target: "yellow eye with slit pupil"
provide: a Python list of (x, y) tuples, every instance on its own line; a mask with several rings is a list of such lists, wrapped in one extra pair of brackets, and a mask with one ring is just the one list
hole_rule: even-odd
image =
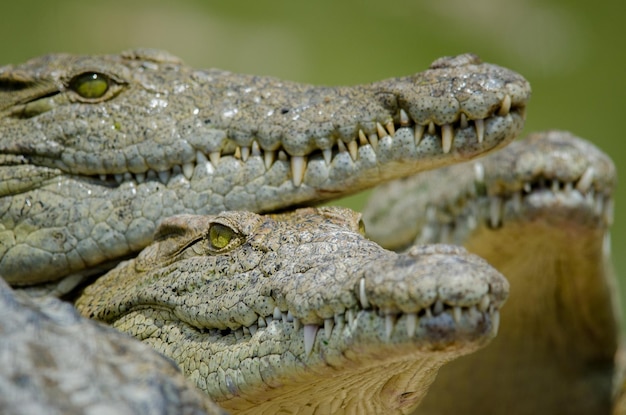
[(217, 223), (211, 225), (209, 232), (209, 241), (213, 249), (219, 249), (217, 250), (227, 247), (232, 240), (236, 233), (230, 228), (224, 225)]
[(108, 77), (102, 74), (94, 72), (89, 73), (84, 73), (73, 78), (70, 84), (70, 88), (83, 98), (90, 99), (95, 99), (100, 98), (105, 95), (109, 88), (109, 84), (110, 82)]

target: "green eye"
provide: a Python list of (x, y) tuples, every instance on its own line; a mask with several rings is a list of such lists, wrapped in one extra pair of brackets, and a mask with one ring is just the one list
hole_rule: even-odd
[(360, 234), (364, 236), (365, 236), (366, 232), (365, 223), (364, 224), (363, 220), (359, 220), (358, 225), (358, 229)]
[(90, 99), (95, 99), (103, 97), (109, 89), (110, 81), (108, 77), (102, 74), (94, 72), (87, 72), (79, 75), (73, 78), (70, 83), (70, 88), (83, 98)]
[(229, 245), (232, 240), (236, 235), (234, 231), (230, 228), (224, 225), (217, 223), (211, 225), (209, 232), (209, 242), (212, 248), (218, 250), (223, 249)]

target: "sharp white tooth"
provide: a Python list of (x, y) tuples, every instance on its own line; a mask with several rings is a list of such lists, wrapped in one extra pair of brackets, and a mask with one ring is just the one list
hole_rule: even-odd
[(483, 184), (485, 176), (484, 167), (484, 166), (481, 162), (477, 162), (472, 166), (474, 167), (475, 181)]
[(145, 174), (146, 173), (136, 173), (135, 175), (135, 179), (137, 183), (142, 183), (144, 182), (146, 177)]
[(610, 196), (605, 204), (604, 213), (604, 219), (605, 223), (609, 226), (612, 226), (614, 218), (614, 201)]
[(334, 319), (332, 318), (328, 318), (324, 320), (324, 328), (325, 336), (328, 340), (331, 337), (333, 328), (334, 326)]
[(552, 193), (556, 193), (559, 191), (560, 187), (560, 185), (558, 181), (556, 180), (552, 180), (551, 185), (551, 189)]
[(391, 315), (392, 314), (387, 314), (385, 317), (385, 337), (388, 341), (390, 338), (394, 327), (395, 321), (395, 316)]
[(369, 141), (374, 151), (377, 151), (378, 147), (378, 143), (379, 139), (378, 135), (374, 133), (373, 133), (369, 135)]
[(338, 151), (341, 152), (346, 152), (347, 150), (345, 143), (341, 140), (338, 140), (337, 143), (338, 147)]
[(267, 170), (269, 170), (272, 166), (275, 160), (276, 156), (276, 151), (272, 150), (266, 150), (264, 153), (264, 163)]
[(452, 308), (453, 312), (453, 316), (454, 320), (458, 325), (461, 321), (462, 313), (461, 307), (456, 306)]
[(123, 174), (114, 174), (114, 178), (115, 180), (118, 184), (122, 183), (123, 179)]
[(126, 172), (125, 174), (124, 172), (124, 179), (125, 181), (129, 181), (133, 179), (133, 177), (131, 173), (130, 172)]
[(294, 331), (300, 330), (299, 329), (301, 325), (299, 319), (295, 317), (293, 317)]
[(252, 144), (252, 156), (260, 156), (261, 154), (261, 150), (259, 145), (257, 141), (253, 141)]
[(415, 141), (415, 145), (418, 146), (422, 140), (425, 129), (425, 126), (421, 125), (415, 125), (414, 134)]
[(432, 311), (430, 307), (426, 307), (425, 310), (425, 316), (428, 318), (432, 318), (433, 316), (433, 315)]
[(348, 150), (353, 161), (356, 161), (358, 157), (358, 146), (355, 140), (353, 140), (347, 143)]
[(572, 182), (566, 182), (564, 186), (564, 191), (568, 194), (572, 194), (570, 193), (574, 191), (573, 190), (574, 186)]
[(267, 326), (266, 320), (261, 316), (259, 316), (258, 321), (257, 323), (259, 328), (262, 328)]
[(278, 160), (283, 161), (287, 161), (288, 159), (288, 157), (285, 151), (283, 150), (279, 150), (278, 153)]
[(155, 180), (157, 177), (157, 175), (155, 171), (151, 169), (149, 169), (146, 174), (147, 179), (150, 180)]
[(478, 303), (478, 309), (481, 311), (487, 311), (488, 307), (489, 309), (489, 304), (491, 304), (491, 301), (489, 300), (489, 296), (490, 295), (486, 294), (480, 299), (480, 303)]
[(406, 316), (406, 323), (407, 333), (408, 337), (413, 337), (415, 333), (416, 329), (417, 321), (417, 314), (415, 313), (408, 313)]
[(282, 314), (281, 318), (283, 323), (287, 323), (290, 322), (288, 318), (288, 317), (287, 313), (282, 313)]
[(158, 174), (159, 179), (162, 183), (167, 184), (169, 180), (170, 176), (170, 172), (168, 171), (159, 171)]
[(315, 340), (316, 335), (319, 327), (314, 324), (305, 324), (304, 327), (304, 336), (305, 354), (308, 356), (311, 352), (313, 348)]
[(293, 322), (294, 320), (293, 316), (290, 310), (289, 312), (288, 310), (287, 315), (287, 322)]
[(601, 194), (598, 194), (594, 201), (594, 213), (598, 216), (602, 214), (604, 210), (604, 199)]
[(250, 152), (250, 147), (248, 146), (242, 146), (241, 149), (241, 160), (245, 162), (249, 158)]
[(251, 325), (249, 328), (249, 330), (251, 334), (252, 335), (253, 335), (257, 332), (258, 328), (258, 326), (256, 325)]
[(454, 135), (453, 128), (451, 124), (445, 124), (441, 127), (442, 137), (442, 144), (443, 152), (448, 154), (451, 148), (454, 137)]
[(105, 174), (101, 174), (100, 173), (99, 178), (101, 181), (106, 181), (107, 175)]
[(475, 127), (478, 143), (482, 143), (484, 138), (485, 128), (485, 123), (483, 119), (476, 119), (478, 120), (474, 120)]
[(523, 184), (523, 191), (527, 194), (531, 193), (532, 189), (531, 183), (527, 182)]
[(468, 127), (468, 121), (467, 117), (465, 113), (461, 113), (460, 118), (460, 123), (459, 121), (460, 127), (460, 128), (464, 129)]
[(358, 134), (359, 140), (359, 144), (363, 146), (369, 144), (369, 142), (366, 135), (365, 134), (362, 130), (363, 129), (359, 129)]
[(511, 97), (507, 94), (502, 101), (501, 106), (498, 112), (498, 116), (503, 116), (507, 115), (510, 111), (511, 105)]
[(352, 309), (348, 309), (345, 314), (346, 321), (348, 324), (352, 324), (355, 319), (354, 311)]
[(408, 126), (410, 121), (410, 118), (409, 118), (407, 113), (402, 109), (400, 109), (400, 125), (403, 126)]
[(273, 311), (273, 319), (281, 319), (283, 314), (278, 307), (275, 307)]
[(441, 300), (437, 300), (434, 305), (433, 308), (433, 313), (434, 315), (438, 315), (442, 313), (444, 309), (443, 303)]
[(502, 200), (496, 196), (492, 196), (490, 199), (489, 211), (490, 215), (490, 223), (491, 227), (495, 228), (499, 226), (500, 222), (501, 214), (501, 210)]
[(221, 158), (221, 155), (219, 151), (209, 152), (209, 158), (213, 166), (217, 167), (219, 162)]
[(332, 160), (332, 149), (328, 148), (322, 150), (323, 157), (325, 161), (326, 165), (330, 165), (330, 164)]
[(583, 174), (579, 180), (576, 185), (576, 189), (582, 193), (584, 193), (588, 191), (593, 181), (595, 174), (593, 167), (588, 167)]
[(293, 183), (295, 187), (299, 187), (302, 183), (306, 169), (307, 165), (306, 157), (302, 156), (291, 156), (291, 170)]
[(392, 121), (390, 121), (385, 125), (386, 129), (391, 137), (395, 136), (395, 127)]
[(434, 122), (430, 121), (428, 127), (428, 132), (430, 135), (434, 135), (436, 132), (436, 127), (434, 123)]
[(184, 176), (188, 179), (191, 179), (193, 175), (194, 169), (194, 165), (191, 163), (187, 163), (183, 164), (182, 168)]
[(387, 132), (380, 123), (376, 123), (377, 135), (378, 133), (379, 138), (381, 138), (387, 136), (388, 134)]
[(492, 314), (492, 320), (493, 332), (496, 333), (499, 331), (500, 317), (500, 315), (499, 310), (495, 310)]
[(359, 298), (361, 306), (364, 309), (368, 309), (370, 306), (367, 297), (365, 289), (365, 279), (361, 277), (359, 285)]
[(481, 314), (480, 314), (476, 305), (472, 305), (474, 306), (469, 307), (469, 311), (468, 313), (471, 319), (475, 320), (479, 318), (480, 318)]
[(242, 328), (244, 335), (250, 335), (250, 331), (248, 327), (244, 326)]

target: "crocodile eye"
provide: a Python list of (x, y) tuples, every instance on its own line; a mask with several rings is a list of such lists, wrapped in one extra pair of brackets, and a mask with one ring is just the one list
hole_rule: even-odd
[(209, 241), (211, 248), (217, 250), (221, 250), (227, 247), (237, 235), (234, 230), (224, 225), (217, 223), (213, 223), (210, 228), (208, 235)]
[(361, 218), (358, 223), (358, 229), (359, 233), (363, 236), (365, 236), (366, 232), (365, 224), (363, 220)]
[(102, 97), (107, 93), (111, 82), (108, 76), (95, 72), (88, 72), (76, 76), (70, 81), (69, 86), (72, 90), (85, 99), (97, 99)]

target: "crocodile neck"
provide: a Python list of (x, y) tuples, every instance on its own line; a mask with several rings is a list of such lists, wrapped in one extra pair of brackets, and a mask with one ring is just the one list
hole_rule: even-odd
[[(414, 196), (413, 206), (429, 212), (411, 225), (419, 229), (419, 242), (444, 241), (462, 243), (468, 250), (481, 256), (505, 275), (510, 282), (512, 295), (502, 315), (503, 327), (497, 339), (487, 348), (451, 364), (440, 372), (419, 413), (451, 414), (460, 412), (494, 414), (505, 408), (512, 414), (550, 413), (578, 414), (609, 413), (615, 352), (617, 348), (619, 311), (616, 306), (616, 283), (611, 271), (608, 228), (612, 220), (612, 193), (615, 182), (615, 169), (609, 158), (590, 144), (567, 133), (554, 131), (534, 135), (478, 162), (453, 167), (435, 176), (418, 178), (397, 185), (386, 197), (399, 197), (398, 190)], [(423, 189), (437, 183), (429, 183), (428, 179), (450, 182), (451, 177), (462, 178), (439, 195), (439, 199), (427, 199)], [(377, 215), (370, 211), (365, 217), (373, 220)], [(378, 201), (386, 196), (380, 193), (373, 196)], [(385, 214), (399, 214), (392, 209)]]

